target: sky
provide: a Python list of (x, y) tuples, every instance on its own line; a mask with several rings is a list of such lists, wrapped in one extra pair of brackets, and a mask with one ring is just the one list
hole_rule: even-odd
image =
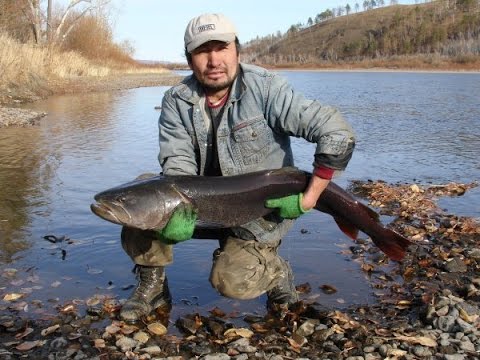
[[(190, 19), (204, 13), (222, 13), (231, 19), (236, 26), (240, 42), (244, 43), (259, 36), (265, 36), (280, 31), (284, 33), (293, 25), (299, 23), (306, 24), (310, 16), (313, 20), (317, 14), (326, 10), (349, 4), (352, 9), (357, 1), (362, 11), (363, 0), (287, 0), (224, 0), (220, 2), (193, 0), (113, 0), (114, 34), (115, 41), (130, 40), (136, 51), (133, 58), (140, 60), (145, 60), (175, 62), (185, 62), (183, 40), (185, 29)], [(399, 4), (412, 4), (415, 0), (400, 0)], [(384, 0), (385, 4), (389, 4), (391, 0)]]

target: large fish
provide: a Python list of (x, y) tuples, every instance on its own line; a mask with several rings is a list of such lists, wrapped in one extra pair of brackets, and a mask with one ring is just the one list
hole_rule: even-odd
[[(137, 180), (106, 190), (95, 195), (96, 203), (91, 205), (91, 210), (100, 217), (114, 223), (146, 230), (164, 228), (176, 207), (183, 203), (191, 203), (198, 213), (197, 228), (227, 228), (241, 225), (274, 211), (264, 206), (266, 199), (282, 197), (304, 191), (312, 175), (292, 167), (275, 170), (268, 170), (233, 176), (208, 177), (200, 176), (156, 176), (141, 180)], [(355, 240), (360, 230), (369, 236), (376, 245), (393, 260), (401, 260), (411, 242), (404, 237), (382, 225), (376, 212), (358, 201), (350, 194), (331, 181), (317, 202), (315, 209), (330, 214), (335, 220), (343, 232)]]

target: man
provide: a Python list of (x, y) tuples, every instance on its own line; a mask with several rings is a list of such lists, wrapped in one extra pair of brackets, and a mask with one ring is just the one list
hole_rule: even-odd
[[(289, 264), (277, 254), (282, 239), (293, 224), (293, 220), (313, 207), (335, 171), (345, 169), (354, 149), (354, 136), (352, 130), (336, 109), (308, 100), (293, 90), (284, 79), (261, 68), (239, 62), (239, 42), (234, 25), (222, 14), (205, 14), (190, 20), (185, 33), (185, 53), (193, 74), (165, 93), (159, 122), (160, 162), (164, 175), (190, 175), (227, 176), (294, 165), (289, 136), (301, 137), (317, 144), (314, 159), (313, 177), (304, 193), (280, 199), (269, 200), (265, 206), (277, 209), (272, 214), (217, 235), (221, 246), (215, 251), (210, 277), (211, 285), (225, 296), (241, 299), (250, 299), (267, 292), (269, 307), (284, 307), (298, 301)], [(164, 269), (172, 260), (172, 244), (189, 239), (193, 236), (196, 217), (195, 210), (186, 206), (177, 209), (165, 228), (155, 233), (125, 228), (122, 234), (122, 245), (137, 265), (140, 283), (131, 297), (124, 305), (120, 315), (123, 320), (133, 322), (159, 306), (169, 304), (171, 300)]]

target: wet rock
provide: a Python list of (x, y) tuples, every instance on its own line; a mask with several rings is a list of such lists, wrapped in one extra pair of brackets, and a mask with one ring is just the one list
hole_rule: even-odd
[(445, 360), (463, 360), (465, 359), (465, 355), (463, 354), (445, 354), (444, 357)]
[(429, 348), (422, 346), (418, 345), (413, 348), (413, 354), (421, 358), (428, 357), (432, 356), (432, 353)]
[(200, 356), (211, 354), (213, 351), (209, 343), (207, 342), (203, 342), (199, 344), (196, 344), (193, 346), (191, 351), (193, 355)]
[(459, 257), (455, 257), (449, 261), (445, 263), (444, 267), (447, 272), (454, 273), (462, 273), (467, 271), (467, 267), (463, 260)]
[(125, 336), (122, 336), (116, 341), (115, 345), (119, 348), (124, 352), (131, 350), (137, 346), (138, 342), (135, 340), (131, 338)]
[(315, 327), (319, 324), (319, 320), (315, 319), (308, 319), (297, 329), (296, 334), (304, 337), (309, 336), (313, 334), (315, 330)]
[(248, 339), (244, 338), (240, 338), (240, 339), (234, 341), (229, 344), (229, 348), (231, 348), (235, 349), (241, 353), (253, 353), (257, 351), (256, 347), (250, 345), (250, 343)]
[(152, 345), (154, 346), (150, 346), (140, 349), (140, 352), (143, 352), (152, 355), (157, 355), (161, 354), (162, 351), (160, 347), (156, 345)]
[(214, 354), (209, 354), (202, 357), (200, 358), (203, 360), (229, 360), (231, 357), (228, 355), (224, 353), (216, 353)]
[(140, 332), (135, 333), (133, 337), (134, 340), (142, 344), (146, 344), (150, 338), (150, 337), (147, 333), (143, 331), (138, 331)]
[(67, 340), (63, 337), (59, 337), (57, 338), (52, 340), (49, 347), (51, 351), (57, 351), (60, 349), (65, 347), (69, 344)]
[(452, 316), (440, 316), (437, 320), (437, 328), (445, 332), (450, 332), (455, 324), (455, 318)]

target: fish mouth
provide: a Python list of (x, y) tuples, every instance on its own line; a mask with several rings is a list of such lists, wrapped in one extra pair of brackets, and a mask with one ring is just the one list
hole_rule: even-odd
[(126, 212), (124, 208), (118, 205), (112, 204), (111, 203), (107, 204), (100, 202), (96, 203), (92, 203), (90, 207), (92, 212), (98, 216), (106, 220), (116, 224), (125, 225), (126, 221), (122, 220), (122, 218), (131, 219), (130, 213)]

